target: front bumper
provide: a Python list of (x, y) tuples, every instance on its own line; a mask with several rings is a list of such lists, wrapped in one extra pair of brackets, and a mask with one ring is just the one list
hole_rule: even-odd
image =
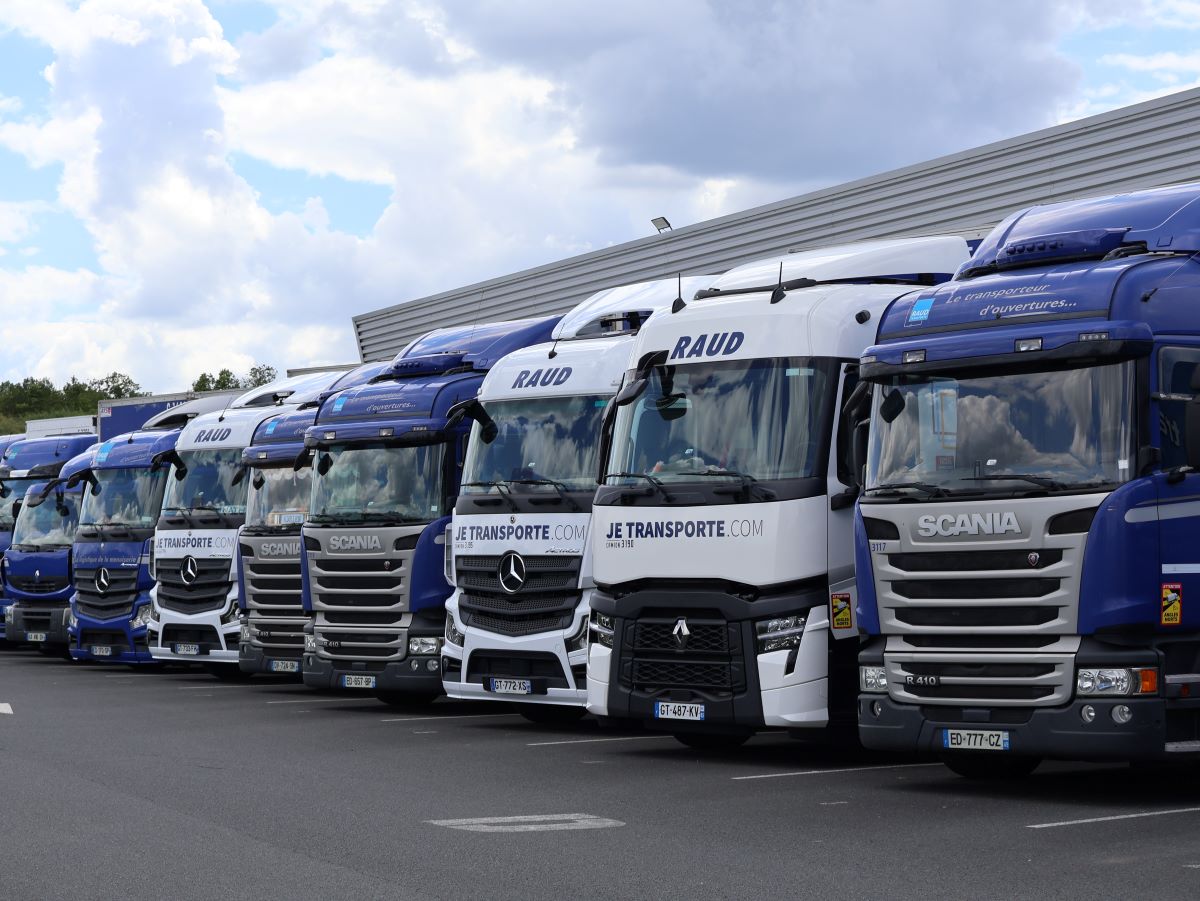
[[(148, 647), (146, 627), (130, 628), (130, 618), (126, 618), (103, 621), (77, 616), (77, 625), (71, 629), (71, 641), (69, 649), (72, 659), (94, 661), (101, 663), (134, 664), (151, 664), (154, 660)], [(97, 647), (108, 647), (112, 652), (107, 655), (96, 655), (92, 649)]]
[[(310, 688), (376, 692), (394, 692), (417, 695), (441, 694), (442, 680), (437, 656), (430, 655), (414, 656), (382, 664), (345, 660), (329, 660), (309, 651), (303, 656), (302, 669), (303, 683)], [(357, 688), (346, 688), (345, 676), (374, 676), (374, 685)], [(435, 664), (433, 670), (428, 669), (430, 660)]]
[[(587, 647), (568, 652), (566, 637), (577, 634), (588, 616), (588, 605), (581, 604), (569, 629), (523, 636), (508, 636), (459, 627), (465, 645), (443, 644), (441, 666), (444, 691), (451, 698), (581, 707), (586, 706), (588, 696), (586, 679)], [(534, 693), (526, 695), (497, 694), (488, 687), (493, 676), (530, 680)], [(472, 666), (473, 660), (479, 664), (486, 656), (486, 665)], [(447, 609), (453, 615), (453, 606)]]
[[(940, 710), (935, 706), (898, 703), (885, 694), (859, 694), (859, 736), (865, 748), (884, 751), (945, 753), (943, 734), (946, 728), (1008, 732), (1010, 755), (1069, 760), (1127, 760), (1155, 759), (1165, 756), (1165, 701), (1161, 698), (1098, 698), (1051, 708), (1000, 708), (971, 710), (969, 720), (960, 707)], [(1134, 710), (1131, 722), (1119, 726), (1111, 719), (1111, 709), (1121, 703)], [(1094, 722), (1084, 724), (1079, 709), (1088, 704), (1096, 710)]]
[(40, 644), (68, 646), (71, 641), (68, 630), (69, 606), (41, 607), (25, 607), (21, 602), (13, 604), (11, 610), (12, 617), (6, 635), (10, 641), (28, 641), (28, 633), (45, 633), (46, 639)]
[[(158, 621), (151, 624), (147, 636), (150, 654), (155, 661), (219, 663), (237, 666), (239, 659), (240, 623), (223, 623), (222, 612), (208, 612), (191, 615), (185, 615), (157, 608)], [(174, 648), (180, 644), (193, 644), (198, 646), (199, 654), (178, 654)]]
[[(265, 648), (249, 642), (241, 642), (239, 646), (238, 668), (245, 673), (288, 674), (301, 675), (302, 655), (300, 650), (293, 652), (276, 648)], [(277, 663), (296, 666), (294, 670), (277, 668)]]

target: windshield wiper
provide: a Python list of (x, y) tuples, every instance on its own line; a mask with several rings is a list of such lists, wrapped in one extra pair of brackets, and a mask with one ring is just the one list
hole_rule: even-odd
[(136, 537), (128, 525), (124, 523), (81, 523), (79, 528), (88, 528), (96, 530), (98, 532), (109, 532), (113, 534), (126, 536), (132, 540)]
[(488, 480), (484, 481), (474, 481), (461, 483), (460, 487), (492, 487), (496, 488), (497, 492), (508, 504), (513, 512), (520, 512), (520, 507), (513, 498), (511, 494), (511, 489), (503, 481), (493, 480)]
[(214, 513), (222, 522), (228, 522), (228, 514), (217, 507), (212, 505), (196, 505), (191, 508), (192, 511), (200, 511)]
[(983, 476), (963, 477), (963, 481), (990, 481), (1013, 480), (1025, 481), (1046, 489), (1056, 491), (1067, 490), (1067, 485), (1051, 478), (1029, 474), (992, 474)]
[(878, 491), (896, 491), (906, 489), (915, 489), (935, 497), (946, 497), (949, 493), (944, 487), (928, 483), (912, 481), (914, 482), (905, 482), (887, 483), (873, 486), (867, 489), (867, 493)]
[[(716, 469), (697, 472), (695, 475), (706, 477), (726, 477), (738, 479), (741, 483), (738, 491), (743, 494), (749, 499), (753, 498), (754, 492), (758, 492), (758, 500), (763, 501), (771, 501), (777, 498), (776, 492), (759, 484), (756, 478), (745, 473), (728, 469)], [(728, 493), (717, 487), (713, 493)]]
[(668, 503), (673, 503), (673, 497), (666, 488), (661, 480), (644, 472), (627, 472), (626, 471), (605, 473), (604, 479), (617, 477), (632, 478), (639, 478), (648, 482), (662, 497)]
[(554, 480), (546, 478), (531, 478), (527, 479), (512, 479), (508, 480), (508, 484), (535, 485), (546, 485), (554, 488), (561, 499), (568, 503), (575, 512), (582, 512), (582, 509), (574, 498), (568, 494), (568, 486), (564, 483)]
[(191, 516), (188, 508), (176, 506), (163, 507), (162, 513), (166, 515), (179, 514), (191, 526), (195, 527), (195, 522)]

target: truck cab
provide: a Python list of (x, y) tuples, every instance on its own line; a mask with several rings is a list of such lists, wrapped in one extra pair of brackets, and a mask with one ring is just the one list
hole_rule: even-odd
[(581, 599), (592, 583), (588, 536), (603, 415), (625, 373), (636, 334), (650, 317), (711, 284), (713, 277), (691, 277), (623, 286), (597, 293), (566, 315), (553, 331), (552, 342), (518, 350), (504, 357), (486, 376), (480, 388), (460, 492), (453, 514), (450, 577), (456, 588), (447, 603), (445, 641), (442, 650), (443, 686), (449, 697), (523, 702), (522, 712), (531, 719), (573, 718), (585, 713), (588, 607)]
[[(69, 591), (60, 599), (60, 594), (68, 588), (70, 580), (67, 557), (43, 572), (43, 555), (48, 552), (31, 546), (10, 553), (16, 519), (30, 489), (36, 486), (39, 491), (58, 475), (68, 461), (95, 443), (94, 435), (71, 435), (24, 439), (11, 443), (0, 458), (0, 536), (5, 550), (0, 569), (3, 574), (4, 590), (0, 603), (4, 610), (5, 631), (0, 636), (11, 640), (26, 641), (25, 630), (39, 635), (43, 632), (65, 635), (68, 615), (65, 604)], [(7, 630), (16, 614), (11, 605), (22, 600), (27, 611), (36, 611), (31, 629)], [(39, 525), (48, 511), (42, 511), (35, 521)], [(21, 622), (26, 622), (22, 611)]]
[(459, 487), (471, 420), (454, 407), (474, 400), (486, 373), (507, 353), (548, 340), (558, 317), (439, 329), (411, 343), (372, 383), (343, 391), (325, 401), (304, 440), (313, 453), (313, 491), (308, 520), (303, 524), (303, 596), (306, 609), (314, 616), (304, 639), (303, 682), (310, 687), (367, 690), (386, 702), (402, 704), (430, 699), (442, 693), (439, 659), (445, 622), (444, 603), (451, 590), (445, 577), (445, 532)]
[(69, 485), (81, 485), (83, 490), (78, 529), (74, 534), (70, 628), (70, 653), (73, 659), (138, 665), (153, 663), (147, 641), (147, 628), (152, 612), (150, 592), (154, 582), (150, 566), (152, 544), (170, 468), (165, 459), (174, 450), (180, 429), (133, 431), (100, 443), (64, 468), (62, 475)]
[(860, 655), (859, 730), (869, 749), (934, 752), (963, 777), (1024, 775), (1043, 759), (1180, 760), (1200, 751), (1200, 605), (1193, 600), (1200, 592), (1200, 414), (1200, 183), (1033, 207), (1013, 214), (996, 227), (951, 282), (901, 297), (880, 321), (877, 343), (862, 355), (860, 374), (872, 390), (865, 399), (871, 435), (855, 531), (861, 625), (869, 638)]
[(831, 724), (854, 731), (854, 667), (859, 635), (852, 615), (855, 587), (852, 551), (853, 479), (849, 425), (838, 415), (842, 399), (855, 387), (858, 357), (874, 335), (874, 321), (895, 298), (915, 285), (945, 281), (968, 256), (964, 239), (929, 237), (845, 245), (795, 253), (734, 268), (673, 312), (654, 316), (639, 332), (623, 387), (616, 397), (592, 513), (591, 553), (595, 587), (589, 594), (591, 618), (587, 676), (588, 711), (669, 731), (687, 746), (705, 748), (736, 746), (762, 727), (778, 727), (811, 732)]
[(291, 412), (279, 414), (259, 424), (251, 446), (242, 451), (242, 465), (249, 483), (246, 517), (237, 541), (241, 606), (245, 614), (239, 644), (239, 667), (243, 673), (299, 673), (304, 645), (304, 628), (309, 619), (301, 600), (301, 526), (307, 517), (311, 495), (311, 456), (304, 447), (305, 432), (313, 425), (321, 401), (340, 390), (370, 381), (389, 364), (380, 362), (362, 365), (342, 376), (316, 399)]
[(248, 484), (240, 478), (242, 452), (263, 420), (312, 400), (331, 384), (336, 374), (320, 373), (297, 379), (282, 380), (245, 393), (223, 410), (197, 416), (183, 427), (173, 448), (163, 459), (172, 466), (154, 536), (152, 574), (156, 581), (151, 591), (152, 607), (146, 635), (153, 660), (202, 663), (218, 678), (237, 677), (241, 626), (236, 559), (237, 533), (245, 518)]

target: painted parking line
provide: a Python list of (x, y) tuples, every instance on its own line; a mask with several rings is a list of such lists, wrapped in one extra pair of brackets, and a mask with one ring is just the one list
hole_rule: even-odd
[(614, 737), (549, 741), (526, 743), (530, 747), (583, 744), (613, 742), (674, 739), (673, 735), (645, 735), (639, 736)]
[(1035, 829), (1053, 828), (1115, 821), (1200, 812), (1200, 807), (1192, 807), (1155, 811), (1148, 811), (1128, 814), (1114, 815), (1056, 822), (1027, 825), (1026, 828)]
[(454, 829), (477, 832), (524, 832), (590, 829), (619, 827), (626, 825), (623, 821), (581, 813), (494, 817), (441, 820), (428, 820), (427, 823)]
[(0, 714), (13, 715), (13, 710), (10, 703), (0, 703)]
[(520, 717), (520, 714), (506, 713), (496, 713), (492, 714), (448, 715), (432, 715), (426, 716), (382, 718), (379, 722), (415, 722), (420, 721), (465, 719), (482, 718), (503, 718)]
[(376, 704), (381, 703), (373, 697), (365, 698), (354, 698), (350, 697), (342, 698), (327, 698), (315, 697), (306, 699), (272, 700), (265, 702), (270, 705), (283, 704), (301, 704), (324, 703), (359, 703), (370, 702)]
[(912, 768), (943, 766), (939, 761), (935, 763), (901, 764), (895, 765), (877, 765), (858, 767), (819, 769), (731, 777), (733, 781), (742, 781), (830, 774), (836, 774), (877, 770), (888, 770)]
[(186, 691), (209, 691), (215, 689), (245, 689), (246, 685), (235, 685), (221, 684), (213, 682), (215, 684), (207, 685), (175, 686), (177, 690)]

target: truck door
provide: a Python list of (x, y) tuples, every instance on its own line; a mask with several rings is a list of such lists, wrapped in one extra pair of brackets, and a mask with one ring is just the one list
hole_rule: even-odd
[(854, 614), (857, 598), (855, 589), (853, 527), (854, 501), (857, 495), (853, 473), (853, 443), (854, 417), (847, 414), (842, 408), (857, 384), (857, 364), (843, 364), (841, 368), (841, 382), (835, 409), (835, 433), (830, 451), (827, 479), (829, 500), (828, 511), (828, 574), (830, 590), (830, 631), (834, 639), (856, 638), (858, 632)]

